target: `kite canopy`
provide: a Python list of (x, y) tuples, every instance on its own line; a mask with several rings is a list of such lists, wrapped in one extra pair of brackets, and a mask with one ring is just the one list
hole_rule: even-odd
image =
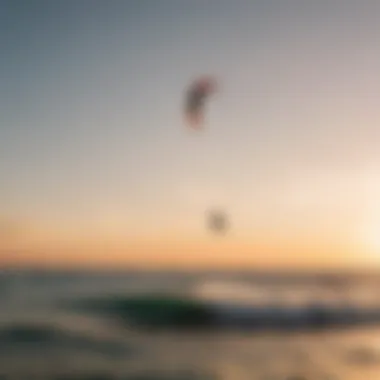
[(217, 85), (216, 80), (211, 77), (203, 77), (198, 79), (192, 83), (187, 91), (186, 95), (185, 104), (185, 117), (188, 124), (193, 128), (199, 128), (202, 126), (204, 119), (204, 113), (205, 103), (206, 99), (216, 91)]

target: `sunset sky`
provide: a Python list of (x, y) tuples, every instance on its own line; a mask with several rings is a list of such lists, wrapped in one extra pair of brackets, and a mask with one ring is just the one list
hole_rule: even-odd
[[(4, 262), (79, 265), (246, 266), (380, 267), (380, 2), (345, 0), (210, 0), (111, 0), (9, 1), (3, 0), (0, 14), (0, 260)], [(203, 74), (213, 74), (220, 82), (220, 92), (208, 103), (205, 130), (195, 134), (184, 125), (181, 112), (185, 89), (192, 79)], [(205, 212), (212, 207), (221, 207), (230, 215), (232, 229), (226, 237), (213, 236), (205, 227)]]

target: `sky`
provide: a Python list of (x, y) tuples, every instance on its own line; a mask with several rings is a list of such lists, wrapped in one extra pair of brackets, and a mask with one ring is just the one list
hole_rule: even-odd
[[(54, 265), (230, 266), (275, 267), (375, 267), (380, 264), (380, 109), (377, 104), (380, 96), (380, 25), (378, 18), (380, 3), (375, 1), (241, 0), (184, 1), (170, 0), (15, 0), (1, 0), (0, 25), (0, 184), (0, 262), (32, 263)], [(196, 133), (184, 125), (182, 112), (185, 89), (193, 79), (202, 74), (213, 75), (219, 82), (220, 90), (208, 102), (204, 130)], [(224, 237), (216, 237), (205, 228), (205, 214), (214, 207), (221, 207), (229, 216), (232, 230)]]

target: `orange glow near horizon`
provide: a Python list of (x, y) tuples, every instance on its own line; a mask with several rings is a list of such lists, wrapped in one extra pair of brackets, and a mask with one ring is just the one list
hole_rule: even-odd
[(230, 236), (213, 236), (205, 231), (203, 235), (185, 239), (179, 234), (170, 237), (169, 231), (165, 234), (152, 235), (150, 238), (142, 237), (127, 240), (96, 237), (78, 239), (58, 238), (58, 236), (43, 239), (40, 234), (28, 239), (10, 242), (1, 246), (0, 264), (5, 265), (27, 265), (47, 267), (60, 267), (117, 268), (135, 266), (145, 268), (177, 268), (181, 269), (202, 268), (278, 268), (282, 269), (309, 268), (337, 268), (366, 266), (380, 264), (380, 256), (376, 257), (362, 244), (353, 240), (332, 238), (291, 234), (281, 236), (272, 233), (255, 231), (251, 238), (234, 236), (232, 231)]

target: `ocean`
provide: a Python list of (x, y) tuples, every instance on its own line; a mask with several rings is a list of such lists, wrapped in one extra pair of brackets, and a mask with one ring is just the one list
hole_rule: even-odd
[[(140, 271), (120, 272), (58, 272), (23, 270), (8, 270), (0, 274), (0, 379), (111, 379), (246, 380), (380, 379), (380, 306), (377, 298), (380, 281), (376, 276), (333, 275), (270, 274), (243, 272), (144, 272)], [(133, 314), (131, 305), (139, 310)]]

